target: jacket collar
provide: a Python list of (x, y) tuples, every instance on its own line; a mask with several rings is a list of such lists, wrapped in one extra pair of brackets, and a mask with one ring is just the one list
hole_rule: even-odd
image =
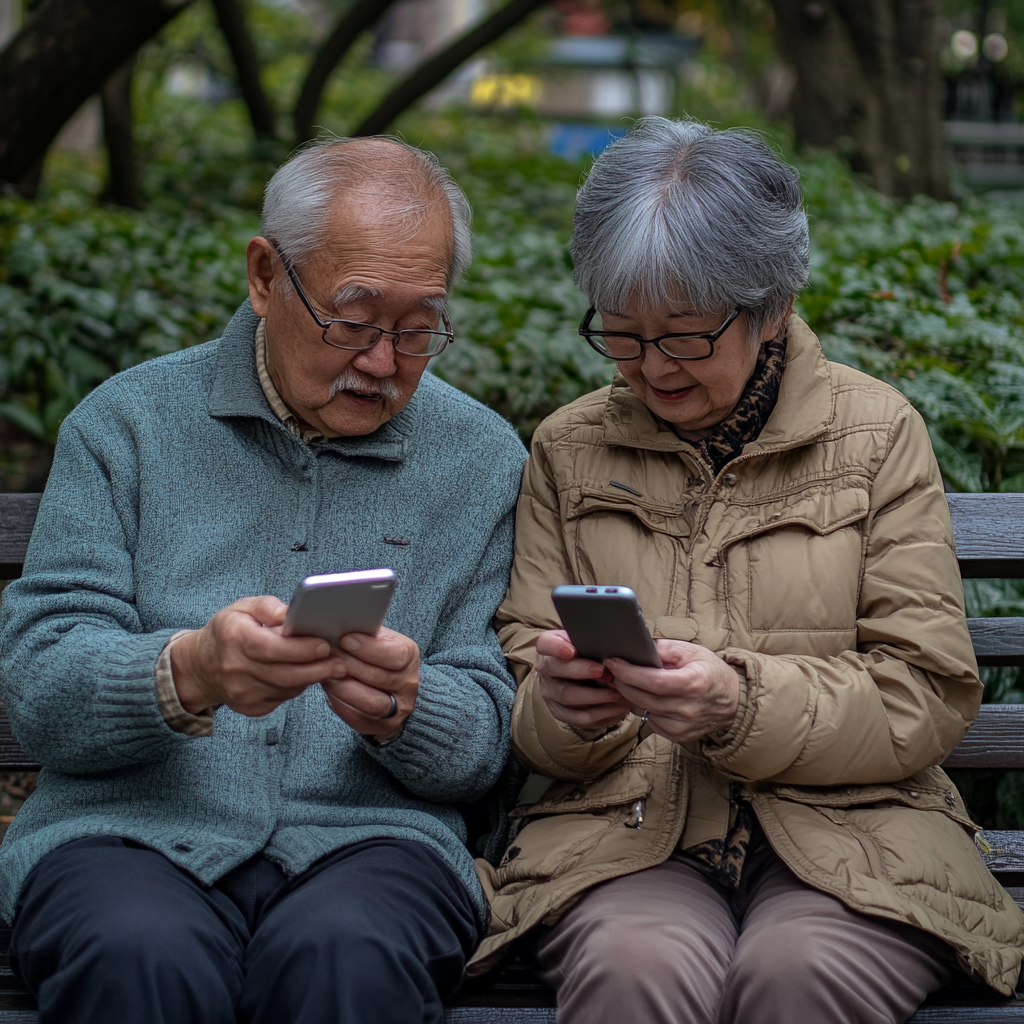
[[(757, 439), (746, 446), (744, 454), (781, 450), (809, 443), (828, 429), (835, 415), (830, 369), (817, 338), (804, 321), (794, 314), (789, 320), (786, 361), (776, 406)], [(616, 375), (604, 408), (604, 440), (607, 445), (661, 451), (682, 451), (692, 449), (693, 444), (678, 437), (669, 425), (658, 417), (634, 393), (622, 377)]]
[[(255, 353), (255, 337), (259, 320), (247, 298), (230, 320), (218, 344), (216, 368), (208, 396), (207, 409), (212, 418), (260, 419), (289, 433), (270, 407), (258, 376)], [(371, 458), (400, 463), (406, 457), (419, 415), (418, 390), (407, 406), (391, 420), (369, 435), (326, 439), (320, 446), (347, 457)]]

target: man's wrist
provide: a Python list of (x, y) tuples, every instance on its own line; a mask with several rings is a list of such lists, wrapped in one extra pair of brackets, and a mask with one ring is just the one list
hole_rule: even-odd
[(186, 711), (194, 715), (210, 714), (217, 704), (204, 689), (194, 668), (194, 649), (199, 637), (200, 629), (182, 638), (171, 647), (170, 654), (172, 675), (179, 702)]

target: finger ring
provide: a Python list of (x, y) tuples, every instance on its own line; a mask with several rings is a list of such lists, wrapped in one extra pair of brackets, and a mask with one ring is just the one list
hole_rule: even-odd
[(640, 720), (640, 725), (642, 727), (648, 724), (649, 710), (644, 710)]
[(389, 719), (395, 716), (398, 711), (398, 703), (394, 695), (390, 693), (388, 695), (390, 702), (390, 707), (387, 713), (381, 717), (384, 719)]

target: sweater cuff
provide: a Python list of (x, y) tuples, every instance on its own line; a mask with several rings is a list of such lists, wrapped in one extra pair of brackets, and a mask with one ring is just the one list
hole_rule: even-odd
[[(459, 751), (482, 741), (480, 736), (470, 736), (474, 723), (467, 715), (465, 702), (458, 700), (458, 691), (452, 689), (441, 672), (438, 686), (430, 685), (431, 668), (421, 666), (421, 682), (414, 709), (397, 733), (380, 742), (367, 735), (363, 737), (367, 749), (376, 760), (405, 783), (437, 775), (439, 767), (439, 758), (460, 759)], [(493, 744), (498, 745), (500, 728), (496, 713)]]
[(210, 736), (213, 732), (213, 709), (208, 709), (199, 714), (191, 714), (181, 705), (174, 681), (170, 654), (172, 645), (178, 640), (192, 631), (180, 630), (171, 637), (161, 652), (156, 665), (155, 674), (157, 701), (161, 713), (169, 728), (174, 731), (193, 736)]

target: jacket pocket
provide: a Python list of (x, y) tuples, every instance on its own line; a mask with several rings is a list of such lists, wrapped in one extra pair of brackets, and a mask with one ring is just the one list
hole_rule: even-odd
[(813, 633), (853, 633), (856, 629), (863, 547), (863, 525), (868, 509), (868, 494), (861, 486), (848, 486), (831, 493), (816, 492), (800, 497), (786, 496), (761, 510), (721, 545), (718, 558), (725, 563), (731, 608), (752, 634), (766, 633), (786, 635), (786, 654), (821, 653), (814, 650), (792, 649), (792, 634), (808, 633), (810, 646), (814, 648)]
[(630, 824), (637, 804), (642, 805), (653, 789), (657, 767), (653, 760), (642, 765), (633, 762), (629, 771), (623, 774), (623, 765), (590, 784), (560, 783), (548, 791), (544, 799), (536, 804), (517, 807), (510, 813), (520, 826), (495, 871), (498, 889), (548, 880), (565, 874), (587, 857), (605, 835)]
[(806, 787), (783, 785), (772, 785), (772, 791), (777, 798), (814, 807), (842, 810), (881, 805), (900, 805), (926, 811), (938, 811), (970, 830), (977, 831), (980, 827), (972, 821), (957, 789), (940, 768), (932, 767), (917, 773), (913, 776), (895, 783), (844, 787)]

